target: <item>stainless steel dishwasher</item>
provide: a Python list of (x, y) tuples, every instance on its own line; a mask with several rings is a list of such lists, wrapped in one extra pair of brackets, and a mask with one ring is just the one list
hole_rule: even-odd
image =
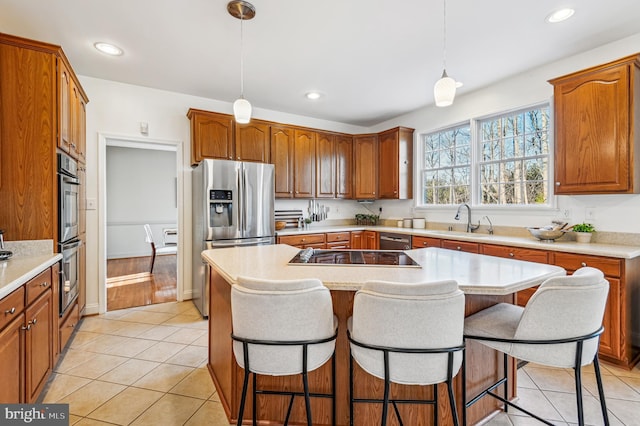
[(380, 237), (379, 250), (411, 250), (411, 235), (381, 232)]

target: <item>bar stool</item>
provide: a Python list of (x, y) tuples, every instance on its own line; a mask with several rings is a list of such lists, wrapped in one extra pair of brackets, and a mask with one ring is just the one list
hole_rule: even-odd
[[(242, 424), (249, 377), (253, 373), (253, 425), (257, 425), (256, 394), (291, 396), (284, 424), (288, 424), (295, 396), (304, 396), (308, 426), (312, 424), (310, 397), (332, 398), (332, 424), (335, 424), (335, 343), (338, 321), (333, 313), (332, 300), (329, 290), (317, 279), (274, 281), (239, 277), (236, 285), (232, 286), (231, 295), (233, 353), (238, 365), (245, 370), (237, 425)], [(256, 375), (282, 376), (302, 374), (304, 392), (264, 390), (257, 389)], [(310, 393), (307, 374), (323, 365), (330, 359), (332, 363), (332, 374), (331, 393)]]
[[(459, 424), (452, 384), (452, 380), (459, 370), (463, 359), (463, 331), (465, 298), (454, 280), (431, 283), (410, 284), (375, 281), (367, 282), (355, 295), (352, 317), (348, 321), (348, 336), (350, 343), (350, 417), (352, 426), (354, 419), (354, 403), (382, 403), (382, 426), (386, 425), (389, 401), (391, 402), (398, 420), (402, 424), (398, 405), (407, 403), (430, 404), (434, 406), (434, 425), (438, 416), (437, 384), (446, 382), (454, 424)], [(367, 398), (353, 398), (353, 360), (369, 374), (384, 380), (384, 390), (383, 399)], [(430, 400), (411, 400), (391, 398), (389, 394), (390, 382), (409, 385), (433, 385), (434, 398)]]
[[(465, 318), (464, 339), (472, 339), (503, 353), (505, 377), (467, 401), (465, 394), (465, 418), (467, 408), (487, 394), (505, 403), (505, 411), (511, 406), (548, 425), (552, 424), (508, 400), (508, 375), (507, 356), (548, 366), (574, 369), (578, 420), (579, 425), (584, 425), (581, 377), (581, 367), (593, 362), (604, 424), (609, 424), (598, 359), (599, 336), (603, 331), (602, 323), (609, 287), (602, 272), (595, 268), (585, 267), (576, 271), (572, 276), (551, 278), (542, 283), (524, 308), (503, 302)], [(503, 384), (503, 397), (493, 391)], [(463, 367), (463, 378), (466, 378), (466, 368)]]

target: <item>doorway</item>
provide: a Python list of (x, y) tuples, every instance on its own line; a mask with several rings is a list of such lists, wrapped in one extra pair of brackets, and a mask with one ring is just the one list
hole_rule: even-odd
[[(177, 172), (182, 164), (181, 143), (100, 136), (100, 143), (102, 163), (99, 187), (102, 199), (99, 220), (103, 238), (103, 255), (99, 263), (103, 271), (99, 271), (100, 311), (104, 312), (131, 307), (181, 300), (182, 284), (181, 276), (182, 254), (179, 249), (181, 237), (181, 211), (179, 207), (182, 203), (181, 178)], [(153, 251), (158, 253), (152, 258)]]

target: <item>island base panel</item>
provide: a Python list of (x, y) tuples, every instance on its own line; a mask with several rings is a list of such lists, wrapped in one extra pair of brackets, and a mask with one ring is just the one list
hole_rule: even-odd
[[(211, 306), (209, 320), (209, 369), (224, 409), (230, 422), (235, 424), (240, 402), (244, 372), (236, 363), (232, 351), (231, 333), (230, 284), (211, 267), (210, 273), (211, 287)], [(336, 425), (349, 425), (349, 347), (346, 334), (347, 320), (352, 314), (354, 291), (331, 291), (335, 313), (339, 321), (339, 334), (336, 343)], [(502, 375), (502, 355), (475, 342), (470, 342), (467, 347), (467, 377), (468, 395), (473, 395)], [(258, 399), (257, 415), (260, 425), (274, 425), (283, 423), (288, 405), (289, 397), (260, 395)], [(366, 373), (354, 363), (354, 394), (358, 397), (383, 397), (383, 381)], [(428, 405), (399, 405), (404, 423), (414, 425), (432, 425), (433, 407)], [(279, 377), (258, 376), (258, 388), (265, 389), (302, 391), (302, 381), (300, 375)], [(380, 423), (381, 404), (357, 403), (354, 410), (355, 425), (363, 426)], [(513, 303), (513, 296), (479, 296), (473, 295), (466, 298), (466, 316), (500, 302)], [(481, 400), (467, 411), (469, 425), (475, 424), (501, 408), (495, 399), (488, 397)], [(391, 384), (391, 398), (405, 398), (432, 399), (432, 386), (403, 386)], [(310, 392), (330, 392), (331, 366), (330, 362), (309, 374)], [(331, 401), (324, 398), (312, 398), (313, 425), (331, 425)], [(452, 414), (449, 406), (446, 385), (441, 383), (438, 387), (438, 415), (440, 424), (452, 424)], [(297, 397), (289, 420), (293, 424), (307, 424), (303, 398)], [(462, 418), (462, 374), (458, 374), (454, 383), (459, 418)], [(243, 423), (250, 424), (252, 406), (250, 382)], [(390, 407), (388, 426), (399, 425)], [(509, 363), (513, 378), (516, 370), (514, 361)], [(515, 396), (515, 379), (508, 395)]]

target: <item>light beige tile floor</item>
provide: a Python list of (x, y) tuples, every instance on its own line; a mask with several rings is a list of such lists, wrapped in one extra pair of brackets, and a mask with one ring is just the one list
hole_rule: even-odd
[[(206, 366), (207, 356), (207, 322), (203, 320), (191, 302), (173, 302), (110, 312), (104, 315), (85, 318), (71, 343), (56, 367), (44, 395), (44, 402), (70, 403), (70, 424), (78, 426), (93, 425), (229, 426)], [(519, 403), (546, 418), (556, 425), (573, 425), (577, 423), (572, 370), (548, 368), (530, 364), (518, 370), (518, 385)], [(611, 425), (640, 426), (640, 366), (628, 371), (602, 363), (603, 378)], [(603, 425), (592, 366), (588, 366), (583, 371), (586, 423), (594, 426)], [(490, 420), (488, 426), (528, 426), (540, 423), (514, 410), (510, 410), (509, 414), (502, 413)]]

